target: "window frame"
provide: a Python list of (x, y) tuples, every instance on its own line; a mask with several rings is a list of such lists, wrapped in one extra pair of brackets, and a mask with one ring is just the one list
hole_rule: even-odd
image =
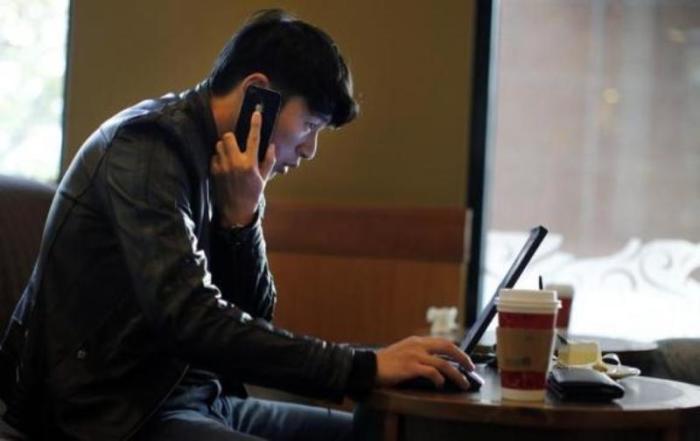
[(481, 310), (482, 273), (485, 251), (485, 227), (488, 223), (486, 217), (488, 210), (487, 182), (490, 159), (491, 135), (493, 131), (493, 106), (495, 102), (492, 98), (496, 90), (496, 77), (492, 74), (497, 68), (499, 0), (477, 0), (476, 11), (472, 79), (472, 98), (469, 127), (469, 148), (467, 169), (468, 173), (466, 206), (472, 212), (471, 234), (465, 291), (465, 323), (467, 327), (472, 326)]

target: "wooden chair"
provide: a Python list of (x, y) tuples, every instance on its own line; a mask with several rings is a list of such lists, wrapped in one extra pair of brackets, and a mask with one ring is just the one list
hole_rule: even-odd
[(466, 209), (461, 207), (409, 208), (333, 205), (269, 201), (264, 224), (270, 263), (279, 294), (275, 323), (296, 333), (317, 336), (327, 340), (382, 345), (426, 329), (425, 311), (431, 306), (457, 306), (463, 311), (465, 269), (469, 238), (469, 223)]

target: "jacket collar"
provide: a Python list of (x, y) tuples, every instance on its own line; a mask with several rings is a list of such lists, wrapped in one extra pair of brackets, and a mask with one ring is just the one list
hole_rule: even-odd
[(215, 122), (212, 114), (210, 102), (211, 102), (211, 92), (208, 80), (204, 80), (195, 86), (190, 101), (192, 105), (197, 124), (199, 125), (204, 137), (205, 142), (210, 154), (214, 154), (216, 144), (219, 139)]

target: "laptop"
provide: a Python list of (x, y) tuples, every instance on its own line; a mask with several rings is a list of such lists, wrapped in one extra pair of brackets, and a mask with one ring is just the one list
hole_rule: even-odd
[[(496, 289), (489, 302), (481, 312), (459, 345), (460, 349), (470, 356), (473, 351), (496, 314), (496, 303), (498, 294), (501, 289), (514, 287), (548, 232), (542, 225), (531, 229), (527, 240), (513, 262), (510, 268)], [(418, 377), (398, 384), (401, 388), (437, 390), (436, 386), (429, 379), (422, 377)], [(475, 373), (467, 371), (456, 363), (453, 363), (458, 370), (469, 379), (470, 386), (469, 391), (478, 391), (485, 381)], [(463, 391), (446, 377), (443, 391)]]

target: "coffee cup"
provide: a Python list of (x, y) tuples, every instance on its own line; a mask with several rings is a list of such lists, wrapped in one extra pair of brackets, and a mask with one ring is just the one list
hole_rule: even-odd
[(570, 320), (574, 295), (574, 286), (567, 284), (556, 284), (552, 283), (547, 285), (544, 289), (549, 290), (556, 291), (558, 298), (561, 302), (561, 308), (558, 312), (556, 326), (558, 332), (566, 333), (568, 331)]
[(554, 343), (556, 317), (560, 304), (555, 291), (541, 290), (501, 289), (497, 302), (498, 319), (497, 338), (497, 353), (501, 382), (502, 398), (507, 400), (528, 401), (543, 401), (545, 394), (546, 378), (550, 368)]

